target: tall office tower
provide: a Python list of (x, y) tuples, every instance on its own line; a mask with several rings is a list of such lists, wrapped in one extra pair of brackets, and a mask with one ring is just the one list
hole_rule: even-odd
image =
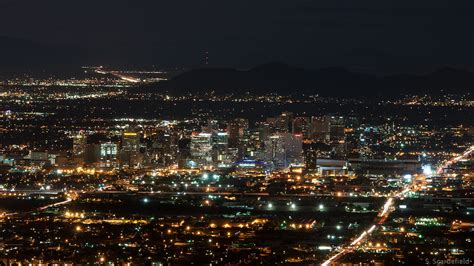
[(108, 142), (106, 143), (101, 143), (100, 146), (100, 157), (99, 166), (102, 167), (109, 168), (116, 167), (117, 165), (118, 145), (115, 143)]
[(275, 130), (278, 132), (292, 132), (293, 118), (293, 113), (289, 112), (283, 112), (281, 115), (276, 118), (275, 125)]
[(228, 133), (226, 132), (214, 132), (212, 135), (212, 139), (213, 149), (216, 150), (224, 150), (228, 148), (229, 138)]
[(94, 165), (99, 161), (100, 157), (100, 145), (96, 143), (91, 143), (93, 144), (86, 144), (83, 156), (85, 164), (90, 166)]
[(327, 120), (329, 121), (329, 133), (328, 135), (329, 143), (331, 146), (332, 152), (334, 157), (344, 157), (346, 149), (345, 136), (345, 121), (344, 117), (338, 116), (327, 116)]
[(345, 138), (345, 121), (344, 117), (336, 116), (325, 116), (321, 117), (312, 117), (311, 122), (311, 131), (310, 135), (311, 139), (328, 143), (343, 143)]
[(303, 148), (304, 160), (306, 168), (306, 169), (311, 170), (316, 170), (317, 168), (317, 159), (320, 158), (330, 158), (330, 153), (331, 149), (330, 146), (322, 142), (308, 142), (310, 141), (303, 143)]
[(326, 116), (322, 116), (324, 117), (312, 117), (311, 119), (310, 134), (310, 139), (323, 142), (328, 142), (329, 140), (328, 136), (329, 132), (329, 121)]
[(302, 136), (296, 135), (289, 133), (278, 133), (269, 137), (265, 142), (266, 161), (272, 162), (274, 166), (278, 169), (286, 168), (291, 164), (300, 164), (303, 162), (302, 151)]
[(276, 132), (275, 126), (276, 124), (277, 118), (273, 117), (267, 117), (265, 122), (261, 123), (265, 125), (266, 125), (267, 129), (268, 129), (269, 133), (273, 133)]
[(227, 154), (228, 144), (228, 133), (226, 132), (214, 132), (212, 135), (213, 156), (213, 162), (218, 163), (224, 159), (226, 152)]
[(169, 132), (165, 130), (161, 130), (149, 137), (152, 141), (150, 151), (151, 157), (151, 161), (155, 164), (159, 166), (169, 166), (176, 163), (177, 153), (176, 139), (177, 137), (173, 132)]
[(272, 125), (267, 122), (264, 122), (257, 124), (257, 129), (259, 133), (259, 137), (261, 141), (263, 141), (267, 139), (273, 132), (272, 131)]
[(338, 116), (329, 116), (326, 118), (329, 122), (329, 141), (335, 143), (343, 143), (345, 139), (345, 121), (344, 117)]
[(360, 123), (358, 117), (352, 116), (350, 116), (345, 119), (346, 120), (345, 122), (347, 127), (350, 128), (354, 128), (352, 129), (359, 127), (360, 125)]
[(309, 121), (307, 117), (295, 117), (293, 121), (292, 132), (293, 134), (302, 135), (304, 139), (305, 138), (308, 138), (309, 128)]
[(202, 132), (209, 133), (211, 133), (218, 130), (219, 128), (219, 124), (217, 120), (208, 119), (206, 125), (202, 127)]
[(222, 161), (219, 166), (220, 167), (228, 167), (226, 168), (233, 166), (233, 164), (239, 160), (239, 150), (236, 148), (228, 148)]
[(249, 123), (247, 119), (241, 118), (237, 118), (228, 122), (227, 126), (227, 130), (229, 139), (229, 146), (234, 148), (238, 147), (241, 141), (244, 136), (245, 131), (249, 128)]
[(191, 139), (182, 137), (178, 139), (177, 140), (177, 154), (178, 168), (194, 168), (198, 166), (192, 160), (192, 159), (190, 151), (190, 147)]
[(227, 132), (214, 132), (212, 136), (212, 140), (213, 152), (212, 150), (213, 158), (213, 162), (216, 167), (223, 168), (230, 167), (236, 159), (235, 148), (229, 150), (229, 137)]
[(142, 158), (140, 151), (140, 135), (135, 132), (127, 131), (122, 134), (122, 143), (120, 155), (120, 160), (123, 166), (128, 167), (133, 167), (141, 164)]
[(140, 136), (138, 133), (134, 132), (124, 132), (122, 135), (122, 151), (127, 151), (138, 152), (140, 147)]
[(257, 129), (255, 130), (256, 129), (252, 130), (248, 130), (244, 136), (243, 145), (244, 148), (243, 157), (247, 159), (262, 159), (262, 153), (263, 141), (261, 131)]
[(202, 132), (200, 133), (193, 133), (191, 137), (190, 150), (191, 158), (193, 162), (195, 162), (198, 167), (208, 167), (212, 166), (213, 162), (212, 153), (213, 148), (212, 141), (212, 133), (207, 133)]
[(80, 131), (80, 132), (72, 137), (73, 141), (73, 154), (77, 156), (83, 155), (85, 151), (87, 142), (87, 138), (84, 132), (82, 131)]

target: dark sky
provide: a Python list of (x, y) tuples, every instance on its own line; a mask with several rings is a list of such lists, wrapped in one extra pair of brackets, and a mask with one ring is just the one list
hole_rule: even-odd
[(55, 45), (71, 46), (85, 50), (90, 56), (106, 64), (124, 64), (172, 66), (195, 66), (201, 63), (204, 51), (209, 51), (211, 66), (249, 66), (272, 61), (282, 61), (294, 65), (315, 68), (329, 66), (344, 66), (365, 71), (393, 71), (402, 72), (427, 69), (443, 65), (472, 68), (474, 60), (474, 1), (470, 0), (375, 0), (326, 1), (312, 0), (215, 0), (149, 0), (0, 0), (0, 35)]

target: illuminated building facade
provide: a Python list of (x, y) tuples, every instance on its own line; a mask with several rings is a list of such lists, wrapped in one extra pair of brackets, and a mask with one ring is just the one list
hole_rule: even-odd
[(278, 133), (269, 137), (269, 139), (265, 141), (265, 150), (266, 160), (273, 163), (276, 169), (282, 168), (287, 168), (290, 164), (295, 163), (299, 164), (302, 163), (302, 136), (289, 133)]
[(100, 146), (100, 156), (99, 167), (105, 168), (109, 168), (116, 167), (118, 166), (117, 158), (118, 160), (118, 145), (115, 143), (108, 142), (106, 143), (101, 143)]
[(208, 133), (200, 132), (202, 133), (195, 133), (191, 136), (190, 151), (191, 159), (199, 166), (209, 167), (212, 166), (213, 162), (212, 152), (213, 148), (212, 141), (212, 134)]

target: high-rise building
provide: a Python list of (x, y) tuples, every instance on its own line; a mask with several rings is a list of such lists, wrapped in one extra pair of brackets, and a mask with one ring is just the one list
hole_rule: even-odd
[(345, 121), (344, 117), (338, 116), (328, 116), (329, 126), (329, 132), (328, 137), (330, 145), (331, 145), (332, 151), (335, 157), (343, 157), (345, 153), (346, 149), (345, 136)]
[(316, 170), (317, 168), (317, 162), (318, 158), (329, 158), (330, 154), (330, 146), (322, 142), (314, 142), (308, 141), (303, 144), (304, 161), (305, 163), (306, 169), (311, 170)]
[(328, 116), (327, 119), (329, 122), (329, 141), (332, 142), (336, 142), (343, 143), (345, 139), (345, 121), (344, 117), (338, 116)]
[(176, 159), (178, 148), (176, 144), (176, 140), (177, 136), (172, 132), (162, 130), (148, 137), (149, 141), (151, 141), (151, 146), (147, 151), (149, 155), (149, 161), (159, 166), (168, 166), (176, 163)]
[(132, 167), (141, 164), (142, 160), (142, 157), (140, 153), (140, 134), (135, 132), (127, 131), (122, 134), (122, 142), (120, 155), (120, 159), (122, 166), (128, 167)]
[(229, 146), (235, 148), (239, 146), (241, 141), (244, 136), (245, 132), (248, 128), (249, 127), (249, 123), (247, 119), (241, 118), (237, 118), (228, 122), (227, 127), (228, 136), (229, 140)]
[(177, 142), (177, 157), (178, 167), (181, 168), (193, 168), (197, 167), (197, 164), (193, 161), (191, 156), (190, 147), (191, 139), (182, 137), (182, 138), (178, 139)]
[(197, 165), (201, 166), (208, 167), (212, 166), (213, 162), (212, 152), (213, 148), (212, 141), (212, 134), (206, 133), (200, 132), (202, 133), (193, 133), (191, 137), (190, 150), (191, 158)]
[(122, 135), (122, 151), (127, 151), (138, 152), (140, 147), (140, 136), (138, 133), (134, 132), (124, 132)]
[(310, 139), (318, 141), (322, 141), (325, 142), (329, 141), (328, 137), (329, 129), (329, 122), (327, 118), (328, 117), (322, 116), (324, 117), (312, 117), (311, 119), (310, 134)]
[(206, 125), (202, 126), (202, 132), (209, 133), (213, 133), (211, 132), (215, 131), (219, 130), (219, 122), (218, 120), (208, 119)]
[(278, 116), (275, 122), (275, 130), (278, 132), (292, 132), (293, 120), (293, 113), (289, 112), (284, 112), (279, 116)]
[(266, 161), (271, 162), (277, 168), (285, 168), (292, 164), (300, 164), (303, 162), (302, 151), (302, 139), (301, 135), (296, 135), (289, 133), (278, 133), (269, 137), (265, 142), (265, 147)]
[(293, 121), (292, 132), (293, 134), (297, 134), (301, 135), (305, 138), (308, 138), (309, 128), (310, 124), (308, 118), (306, 117), (295, 117)]
[(80, 131), (80, 132), (72, 137), (73, 141), (73, 149), (72, 151), (74, 155), (79, 156), (84, 154), (87, 142), (87, 138), (84, 132), (82, 131)]
[(247, 159), (258, 159), (262, 158), (262, 151), (263, 143), (262, 132), (259, 130), (248, 130), (245, 135), (243, 145), (244, 143), (244, 148), (243, 157)]
[(314, 140), (321, 141), (328, 143), (343, 143), (345, 138), (345, 121), (344, 117), (336, 116), (325, 116), (321, 117), (312, 117), (311, 122), (310, 138)]
[(117, 165), (118, 150), (118, 146), (116, 143), (108, 142), (106, 143), (101, 143), (100, 146), (100, 157), (99, 166), (107, 168), (116, 167)]
[(100, 157), (100, 144), (95, 143), (85, 144), (84, 155), (83, 153), (84, 162), (85, 164), (90, 166), (94, 165), (99, 161)]
[(227, 132), (214, 132), (212, 135), (213, 157), (213, 161), (216, 166), (223, 166), (232, 163), (228, 161), (228, 145), (229, 141), (228, 134)]
[(213, 148), (217, 150), (223, 150), (228, 148), (229, 137), (227, 132), (215, 132), (212, 134), (212, 138)]

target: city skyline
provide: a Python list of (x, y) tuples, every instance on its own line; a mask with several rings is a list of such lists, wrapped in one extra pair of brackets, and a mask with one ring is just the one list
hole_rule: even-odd
[(474, 1), (374, 1), (249, 0), (235, 1), (90, 0), (76, 1), (50, 0), (0, 0), (0, 191), (0, 266), (43, 265), (319, 265), (323, 266), (448, 265), (474, 265), (474, 71), (474, 29), (471, 22), (474, 11)]
[(102, 265), (137, 264), (298, 264), (339, 265), (345, 263), (409, 264), (469, 261), (473, 252), (469, 241), (472, 235), (474, 124), (469, 114), (474, 106), (470, 93), (447, 94), (442, 90), (435, 94), (374, 95), (370, 98), (332, 97), (299, 93), (251, 92), (179, 91), (172, 94), (155, 88), (165, 80), (166, 72), (108, 70), (101, 68), (84, 68), (82, 77), (66, 79), (7, 78), (1, 85), (0, 134), (0, 204), (1, 260), (6, 262), (79, 264), (91, 262)]

